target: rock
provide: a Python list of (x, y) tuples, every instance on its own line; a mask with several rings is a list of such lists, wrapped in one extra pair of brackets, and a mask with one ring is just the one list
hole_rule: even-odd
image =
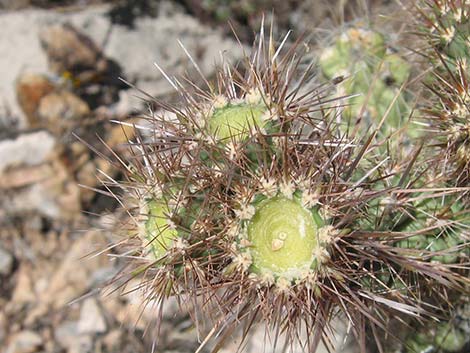
[[(79, 184), (89, 187), (94, 187), (98, 186), (99, 181), (97, 177), (97, 167), (93, 160), (89, 160), (84, 163), (80, 169), (76, 174), (76, 179)], [(87, 202), (91, 201), (95, 195), (95, 191), (90, 189), (84, 188), (81, 192), (81, 197), (82, 201)]]
[(0, 191), (3, 195), (0, 199), (0, 209), (4, 210), (6, 215), (14, 216), (18, 214), (24, 216), (26, 212), (35, 211), (46, 217), (56, 219), (60, 218), (71, 219), (79, 215), (80, 205), (80, 191), (63, 162), (59, 157), (59, 148), (54, 137), (46, 131), (37, 131), (37, 132), (22, 134), (16, 137), (0, 141)]
[(31, 276), (32, 276), (32, 268), (24, 263), (18, 268), (17, 274), (16, 285), (13, 292), (11, 302), (16, 305), (21, 305), (35, 302), (37, 298), (35, 293)]
[(45, 161), (47, 157), (51, 154), (55, 146), (55, 139), (52, 135), (45, 131), (39, 131), (31, 133), (22, 134), (14, 138), (0, 141), (0, 175), (7, 168), (16, 167), (21, 165), (28, 166), (32, 166), (37, 165)]
[[(79, 217), (80, 206), (80, 190), (74, 181), (70, 179), (69, 173), (62, 161), (55, 156), (38, 166), (25, 168), (21, 167), (13, 168), (3, 173), (0, 173), (0, 191), (4, 194), (0, 201), (0, 209), (6, 210), (6, 215), (12, 216), (19, 215), (23, 217), (32, 212), (39, 212), (42, 216), (53, 219), (72, 220)], [(36, 149), (41, 149), (40, 143)]]
[(78, 323), (73, 321), (66, 321), (58, 326), (55, 330), (54, 337), (55, 341), (59, 343), (60, 347), (64, 349), (68, 353), (80, 353), (97, 352), (93, 350), (93, 340), (92, 335), (86, 334), (80, 334), (78, 328)]
[(0, 175), (0, 189), (6, 189), (19, 188), (36, 183), (40, 182), (48, 178), (53, 176), (51, 173), (51, 169), (49, 165), (45, 163), (39, 165), (30, 167), (25, 166), (21, 167), (13, 168), (1, 174)]
[(11, 254), (1, 247), (0, 248), (0, 276), (6, 276), (10, 274), (13, 268), (13, 264), (14, 260), (13, 256)]
[(48, 19), (52, 19), (52, 16), (48, 15), (46, 11), (26, 10), (28, 11), (8, 12), (0, 13), (0, 22), (2, 25), (2, 36), (0, 42), (0, 74), (2, 78), (0, 81), (0, 111), (5, 110), (11, 111), (11, 115), (17, 118), (20, 129), (28, 125), (27, 119), (17, 103), (16, 93), (14, 88), (17, 78), (21, 72), (26, 70), (32, 72), (47, 72), (47, 62), (37, 39), (38, 31), (38, 27)]
[(68, 348), (67, 353), (92, 353), (93, 351), (93, 339), (91, 335), (81, 335), (76, 337), (75, 343)]
[(106, 332), (107, 328), (106, 322), (95, 298), (87, 298), (83, 303), (81, 309), (80, 315), (80, 319), (78, 323), (78, 332), (81, 334), (93, 334), (102, 333)]
[(31, 5), (31, 0), (0, 0), (0, 9), (17, 10)]
[(18, 103), (28, 120), (30, 126), (35, 127), (38, 123), (37, 111), (42, 98), (54, 90), (54, 85), (45, 75), (33, 73), (21, 73), (16, 82), (16, 94)]
[(98, 71), (105, 71), (106, 67), (106, 62), (101, 51), (90, 37), (77, 30), (74, 26), (69, 23), (64, 23), (45, 27), (40, 31), (39, 36), (41, 44), (47, 55), (50, 70), (58, 75), (68, 72), (75, 76), (87, 71), (91, 72)]
[[(161, 72), (153, 66), (155, 61), (171, 76), (187, 73), (196, 81), (199, 77), (191, 61), (177, 41), (180, 41), (200, 67), (203, 74), (209, 77), (214, 71), (215, 65), (220, 62), (220, 53), (224, 53), (228, 61), (235, 60), (241, 57), (242, 49), (234, 40), (223, 38), (220, 34), (199, 22), (195, 18), (188, 15), (179, 7), (166, 1), (162, 1), (158, 10), (158, 16), (154, 18), (143, 17), (136, 20), (134, 29), (118, 25), (114, 27), (104, 51), (107, 56), (117, 62), (122, 67), (125, 78), (151, 95), (160, 96), (174, 91)], [(132, 90), (128, 95), (143, 95)]]
[[(6, 315), (2, 312), (0, 312), (0, 342), (4, 342), (4, 341), (6, 334), (6, 328), (7, 322)], [(2, 304), (1, 301), (0, 304)]]
[(65, 321), (55, 328), (54, 334), (54, 338), (59, 344), (62, 348), (67, 349), (72, 346), (76, 345), (78, 334), (78, 326), (77, 322), (73, 321)]
[(41, 124), (49, 130), (57, 134), (63, 133), (65, 127), (69, 126), (73, 123), (77, 124), (86, 115), (90, 114), (90, 110), (88, 104), (79, 97), (73, 93), (65, 90), (51, 93), (41, 99), (38, 110), (38, 116)]
[(78, 298), (84, 294), (90, 289), (92, 274), (97, 268), (108, 266), (108, 260), (105, 255), (97, 256), (92, 256), (93, 252), (99, 251), (105, 248), (107, 244), (104, 239), (103, 234), (91, 231), (79, 238), (73, 243), (57, 270), (53, 275), (46, 290), (40, 294), (42, 302), (56, 309), (61, 309), (70, 302)]
[(21, 331), (12, 337), (11, 341), (6, 350), (6, 353), (32, 353), (38, 351), (43, 342), (42, 338), (36, 333), (32, 331)]
[(121, 330), (119, 329), (114, 329), (105, 336), (104, 337), (102, 341), (103, 345), (108, 352), (119, 351), (119, 348), (121, 345), (122, 338), (123, 334)]
[[(158, 62), (170, 76), (182, 74), (187, 71), (192, 75), (194, 71), (189, 59), (179, 46), (177, 40), (181, 40), (207, 77), (212, 76), (215, 64), (220, 63), (220, 52), (228, 53), (228, 59), (238, 59), (242, 51), (234, 39), (225, 39), (222, 35), (188, 15), (183, 8), (167, 1), (160, 1), (158, 5), (158, 16), (154, 18), (142, 17), (136, 19), (134, 28), (112, 24), (109, 15), (111, 7), (106, 5), (89, 7), (81, 11), (60, 12), (31, 9), (15, 12), (0, 13), (0, 21), (4, 35), (0, 41), (0, 74), (2, 78), (0, 82), (0, 111), (11, 109), (12, 116), (18, 117), (21, 126), (27, 126), (25, 116), (17, 104), (15, 92), (12, 88), (20, 72), (48, 72), (47, 59), (38, 38), (41, 31), (42, 42), (48, 43), (48, 51), (68, 60), (66, 67), (77, 69), (76, 65), (80, 62), (87, 66), (94, 61), (92, 72), (88, 68), (78, 71), (85, 72), (99, 73), (104, 69), (99, 67), (106, 57), (106, 65), (110, 66), (110, 60), (115, 62), (122, 68), (123, 74), (110, 74), (115, 79), (120, 76), (147, 90), (153, 95), (161, 95), (173, 90), (162, 74), (154, 67), (153, 62)], [(76, 42), (73, 47), (81, 52), (78, 56), (57, 52), (52, 42), (53, 32), (42, 31), (53, 25), (58, 25), (69, 22), (75, 29), (66, 30), (66, 36)], [(131, 100), (130, 108), (139, 109), (145, 105), (142, 101), (136, 100), (131, 96), (137, 91), (133, 91), (128, 93)], [(83, 80), (102, 80), (94, 74), (89, 77), (78, 77)], [(82, 41), (82, 36), (88, 36), (95, 44), (85, 44), (86, 40)], [(58, 72), (66, 66), (53, 69)], [(78, 35), (75, 30), (83, 33)]]

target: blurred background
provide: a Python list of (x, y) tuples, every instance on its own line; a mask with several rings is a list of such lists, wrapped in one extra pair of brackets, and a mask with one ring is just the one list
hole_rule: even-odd
[[(241, 58), (244, 47), (249, 50), (264, 13), (269, 23), (274, 12), (278, 38), (293, 29), (292, 42), (303, 34), (312, 46), (316, 40), (327, 40), (332, 30), (345, 22), (379, 13), (388, 13), (395, 3), (387, 1), (248, 0), (110, 1), (98, 0), (0, 0), (0, 353), (59, 352), (75, 353), (96, 352), (136, 353), (151, 351), (155, 338), (155, 318), (157, 308), (143, 307), (137, 283), (129, 283), (124, 290), (129, 294), (99, 290), (122, 269), (122, 264), (112, 251), (96, 253), (99, 249), (105, 249), (113, 237), (112, 220), (119, 212), (117, 201), (107, 196), (100, 182), (106, 175), (119, 180), (119, 172), (107, 160), (113, 153), (126, 154), (125, 142), (132, 137), (132, 129), (126, 129), (110, 120), (136, 120), (155, 109), (149, 97), (173, 101), (177, 99), (171, 87), (154, 65), (156, 61), (170, 76), (187, 74), (197, 82), (194, 68), (178, 41), (191, 53), (209, 80), (222, 57), (233, 62)], [(195, 331), (187, 315), (171, 302), (164, 309), (156, 352), (194, 352), (199, 344)], [(260, 352), (265, 333), (261, 330), (246, 346), (246, 352)], [(232, 346), (224, 347), (223, 352), (234, 352), (237, 346), (235, 341)], [(338, 351), (355, 351), (343, 344)], [(339, 340), (343, 338), (340, 327)]]

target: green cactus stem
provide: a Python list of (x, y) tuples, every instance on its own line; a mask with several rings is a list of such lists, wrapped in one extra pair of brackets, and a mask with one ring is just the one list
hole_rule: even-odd
[(238, 239), (240, 250), (250, 262), (248, 268), (249, 272), (264, 280), (289, 282), (304, 278), (310, 274), (316, 272), (329, 258), (329, 254), (326, 248), (335, 232), (333, 227), (326, 225), (319, 213), (316, 206), (310, 207), (305, 202), (306, 198), (299, 190), (290, 196), (280, 192), (272, 197), (262, 197), (252, 204), (246, 207), (239, 215), (243, 220), (242, 225), (243, 230), (239, 234)]
[(238, 104), (228, 104), (222, 107), (214, 109), (214, 111), (208, 123), (208, 128), (211, 135), (216, 137), (222, 141), (229, 142), (233, 139), (240, 141), (246, 138), (250, 135), (250, 131), (256, 127), (263, 128), (265, 124), (262, 118), (267, 110), (266, 106), (258, 103), (252, 104), (243, 102)]
[(309, 269), (313, 261), (313, 252), (318, 246), (318, 228), (310, 212), (304, 208), (295, 200), (291, 200), (282, 196), (278, 196), (267, 200), (258, 205), (254, 216), (249, 223), (248, 230), (248, 239), (252, 244), (253, 271), (259, 273), (265, 271), (270, 271), (277, 276), (292, 277), (292, 272)]
[(178, 237), (178, 233), (173, 223), (169, 218), (170, 209), (165, 201), (152, 199), (146, 201), (142, 211), (145, 211), (144, 216), (146, 219), (141, 231), (140, 235), (144, 242), (148, 243), (149, 250), (149, 254), (156, 259), (159, 259), (165, 255), (167, 251), (172, 245), (174, 240)]
[(405, 348), (406, 353), (444, 352), (452, 353), (457, 352), (461, 352), (464, 347), (469, 341), (467, 334), (459, 328), (454, 326), (451, 322), (440, 322), (434, 327), (428, 327), (426, 333), (422, 332), (411, 334), (405, 343), (406, 347)]
[(391, 104), (395, 101), (389, 113), (387, 122), (382, 129), (386, 135), (402, 125), (410, 110), (405, 93), (399, 91), (400, 86), (405, 83), (410, 74), (410, 65), (401, 57), (397, 54), (388, 52), (384, 36), (372, 30), (356, 28), (350, 28), (337, 39), (334, 45), (326, 49), (321, 53), (319, 63), (324, 76), (329, 79), (342, 75), (351, 76), (340, 88), (344, 91), (340, 94), (357, 95), (347, 101), (348, 105), (342, 115), (347, 119), (356, 119), (363, 110), (363, 121), (368, 125), (377, 124), (388, 110)]

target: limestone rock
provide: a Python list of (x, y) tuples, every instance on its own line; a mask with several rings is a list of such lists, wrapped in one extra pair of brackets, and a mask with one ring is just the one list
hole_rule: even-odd
[[(154, 66), (154, 61), (171, 76), (176, 76), (188, 73), (196, 82), (200, 78), (185, 51), (189, 53), (200, 68), (203, 74), (208, 77), (214, 72), (215, 66), (220, 62), (221, 52), (229, 62), (241, 57), (242, 49), (234, 40), (223, 38), (221, 34), (216, 32), (185, 13), (181, 8), (167, 2), (162, 1), (156, 18), (143, 17), (136, 21), (134, 30), (124, 26), (115, 26), (104, 51), (108, 57), (116, 61), (123, 69), (124, 77), (131, 82), (135, 82), (136, 86), (153, 95), (163, 95), (174, 91), (161, 72)], [(131, 90), (130, 95), (142, 95)]]
[(73, 321), (65, 321), (56, 327), (54, 334), (56, 340), (61, 346), (61, 347), (65, 349), (73, 345), (78, 334), (77, 322)]
[(36, 126), (38, 122), (37, 117), (37, 111), (42, 98), (54, 90), (54, 85), (45, 75), (33, 73), (21, 73), (16, 82), (16, 94), (19, 106), (20, 106), (29, 122), (30, 126)]
[[(3, 33), (9, 33), (0, 39), (0, 72), (2, 79), (0, 83), (0, 96), (5, 97), (0, 102), (0, 111), (9, 108), (14, 116), (24, 117), (17, 104), (15, 92), (12, 88), (21, 71), (48, 72), (47, 55), (42, 49), (41, 42), (45, 45), (52, 61), (53, 70), (61, 79), (64, 69), (78, 71), (72, 72), (72, 82), (76, 78), (82, 81), (94, 82), (96, 80), (102, 82), (101, 73), (108, 71), (108, 78), (122, 77), (147, 91), (152, 95), (161, 95), (174, 91), (153, 63), (158, 62), (170, 75), (179, 75), (187, 72), (195, 79), (199, 79), (190, 60), (178, 43), (179, 39), (201, 68), (202, 72), (208, 77), (213, 74), (215, 65), (220, 62), (221, 52), (230, 60), (240, 58), (242, 50), (234, 39), (229, 39), (190, 16), (179, 6), (167, 1), (160, 1), (156, 18), (142, 17), (136, 19), (134, 28), (112, 24), (109, 15), (110, 7), (105, 5), (86, 8), (82, 11), (60, 12), (31, 9), (18, 12), (0, 13), (0, 21)], [(129, 92), (130, 107), (136, 109), (143, 108), (143, 102), (134, 98), (136, 91)], [(109, 72), (113, 60), (122, 70), (122, 74)], [(61, 46), (64, 40), (72, 41), (73, 45)], [(20, 119), (25, 126), (24, 119)], [(55, 39), (60, 41), (54, 44)]]
[(81, 334), (91, 334), (102, 333), (106, 332), (107, 328), (106, 322), (101, 310), (97, 302), (94, 298), (87, 298), (83, 303), (81, 309), (80, 315), (80, 319), (78, 323), (78, 332)]
[(90, 256), (95, 252), (103, 249), (107, 246), (102, 235), (92, 231), (90, 231), (73, 243), (69, 251), (65, 254), (64, 259), (52, 277), (46, 290), (41, 293), (41, 301), (57, 309), (62, 308), (63, 306), (85, 294), (90, 289), (91, 280), (93, 271), (97, 268), (103, 267), (107, 265), (107, 259), (103, 256)]
[(36, 333), (32, 331), (21, 331), (13, 337), (7, 349), (6, 348), (6, 353), (32, 353), (37, 351), (43, 343), (43, 339)]
[(63, 90), (51, 93), (41, 99), (38, 110), (38, 115), (42, 125), (57, 134), (63, 132), (64, 128), (74, 123), (76, 124), (80, 122), (80, 119), (90, 113), (90, 110), (88, 104), (75, 94), (69, 91)]
[(93, 338), (89, 335), (80, 335), (76, 337), (76, 343), (73, 345), (68, 348), (67, 353), (90, 353), (94, 352), (93, 349)]
[(103, 344), (107, 351), (114, 351), (119, 350), (120, 344), (121, 346), (122, 336), (123, 336), (122, 331), (118, 329), (114, 329), (106, 335), (103, 339)]
[(16, 305), (20, 305), (35, 302), (37, 298), (33, 287), (32, 276), (32, 268), (25, 264), (20, 266), (17, 272), (16, 285), (13, 292), (12, 298), (12, 302)]
[(8, 12), (0, 13), (0, 22), (2, 26), (2, 36), (0, 42), (0, 74), (2, 78), (0, 81), (0, 111), (4, 110), (10, 111), (12, 116), (17, 118), (19, 127), (24, 127), (29, 124), (17, 101), (17, 96), (14, 87), (20, 73), (27, 70), (29, 72), (47, 72), (47, 62), (37, 39), (39, 26), (43, 25), (45, 21), (49, 20), (53, 17), (49, 15), (44, 11), (26, 10), (28, 11)]
[[(0, 312), (0, 342), (4, 342), (4, 341), (6, 334), (6, 330), (7, 322), (6, 315), (2, 312)], [(0, 301), (0, 305), (2, 304)]]
[(92, 352), (91, 350), (93, 343), (91, 335), (85, 334), (80, 334), (78, 330), (78, 323), (75, 321), (66, 321), (58, 326), (55, 330), (54, 337), (61, 347), (69, 353), (81, 353)]
[(55, 139), (52, 135), (45, 131), (38, 131), (32, 133), (22, 134), (17, 137), (0, 141), (0, 176), (5, 169), (20, 166), (34, 166), (44, 162), (47, 158), (52, 153), (55, 146)]
[(11, 254), (1, 247), (0, 248), (0, 276), (6, 276), (10, 274), (13, 268), (13, 264), (14, 260), (13, 256)]
[[(68, 171), (62, 161), (55, 156), (55, 158), (47, 159), (39, 165), (30, 167), (19, 166), (0, 173), (0, 191), (4, 194), (0, 201), (0, 209), (5, 210), (6, 214), (10, 216), (20, 215), (24, 217), (29, 213), (36, 212), (48, 218), (55, 219), (71, 220), (79, 216), (80, 206), (80, 191), (78, 185), (71, 179)], [(36, 160), (29, 158), (29, 161), (36, 162)], [(40, 144), (36, 148), (38, 149), (42, 148)]]
[(102, 52), (90, 37), (77, 30), (74, 26), (69, 23), (65, 23), (48, 26), (42, 29), (39, 34), (40, 42), (46, 53), (51, 71), (61, 76), (64, 72), (69, 72), (77, 75), (82, 72), (89, 71), (95, 71), (97, 68), (100, 72), (105, 68), (106, 62), (103, 58)]

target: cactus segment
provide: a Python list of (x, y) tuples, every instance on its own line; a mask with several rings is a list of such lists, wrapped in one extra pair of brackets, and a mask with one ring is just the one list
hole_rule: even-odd
[(252, 129), (256, 127), (260, 128), (264, 127), (264, 122), (262, 119), (263, 114), (265, 114), (267, 110), (266, 106), (259, 104), (239, 103), (241, 104), (228, 104), (222, 107), (215, 109), (208, 123), (209, 132), (214, 136), (223, 141), (229, 142), (233, 139), (240, 141), (248, 137)]
[(388, 110), (397, 95), (398, 96), (389, 113), (387, 121), (387, 130), (383, 133), (389, 133), (388, 129), (395, 129), (401, 127), (410, 110), (406, 95), (399, 91), (400, 86), (405, 83), (410, 74), (411, 66), (401, 57), (395, 53), (388, 53), (384, 36), (374, 31), (370, 30), (351, 28), (340, 36), (334, 45), (324, 50), (320, 57), (319, 63), (325, 77), (329, 79), (342, 75), (351, 76), (341, 88), (343, 94), (354, 96), (347, 101), (348, 105), (344, 110), (343, 115), (347, 120), (356, 118), (364, 111), (363, 119), (367, 125), (377, 124)]
[(146, 201), (144, 207), (141, 207), (145, 210), (144, 216), (146, 220), (140, 235), (143, 241), (149, 244), (149, 253), (153, 258), (158, 259), (164, 256), (169, 248), (171, 248), (173, 241), (178, 237), (178, 233), (173, 223), (168, 217), (170, 210), (167, 204), (164, 200), (158, 200), (152, 199)]
[(436, 26), (440, 40), (440, 44), (443, 52), (451, 59), (470, 59), (470, 50), (468, 44), (470, 36), (469, 21), (467, 12), (464, 8), (459, 17), (455, 11), (450, 11), (443, 13), (436, 9), (436, 16), (440, 25)]
[(310, 212), (302, 207), (296, 200), (291, 200), (282, 196), (278, 196), (267, 200), (256, 207), (256, 212), (248, 226), (248, 239), (252, 245), (253, 272), (258, 273), (270, 270), (274, 275), (290, 278), (295, 276), (295, 272), (309, 270), (313, 260), (313, 253), (318, 244), (317, 238), (318, 230)]
[(468, 337), (466, 333), (459, 329), (454, 327), (450, 324), (444, 323), (438, 327), (435, 338), (435, 342), (437, 347), (439, 347), (447, 352), (460, 352), (468, 341)]
[(461, 352), (462, 350), (469, 341), (468, 335), (462, 330), (455, 326), (450, 322), (440, 322), (434, 327), (430, 327), (427, 332), (414, 333), (405, 341), (405, 349), (406, 353), (442, 352), (450, 353), (457, 352)]
[(250, 262), (246, 267), (250, 273), (262, 279), (268, 279), (280, 281), (285, 284), (305, 277), (310, 273), (314, 273), (330, 257), (325, 247), (330, 241), (330, 237), (335, 234), (333, 226), (326, 226), (316, 207), (308, 208), (302, 201), (301, 193), (297, 190), (290, 197), (280, 192), (275, 196), (267, 198), (262, 196), (246, 209), (251, 208), (251, 212), (239, 212), (238, 217), (245, 219), (241, 222), (242, 230), (238, 236), (238, 248)]
[[(324, 50), (321, 54), (319, 63), (324, 74), (327, 78), (331, 78), (358, 70), (356, 65), (362, 66), (364, 62), (369, 66), (373, 66), (385, 53), (386, 49), (383, 36), (376, 32), (355, 28), (351, 28), (340, 36), (336, 41), (335, 45)], [(376, 62), (374, 63), (367, 63), (370, 59)]]

